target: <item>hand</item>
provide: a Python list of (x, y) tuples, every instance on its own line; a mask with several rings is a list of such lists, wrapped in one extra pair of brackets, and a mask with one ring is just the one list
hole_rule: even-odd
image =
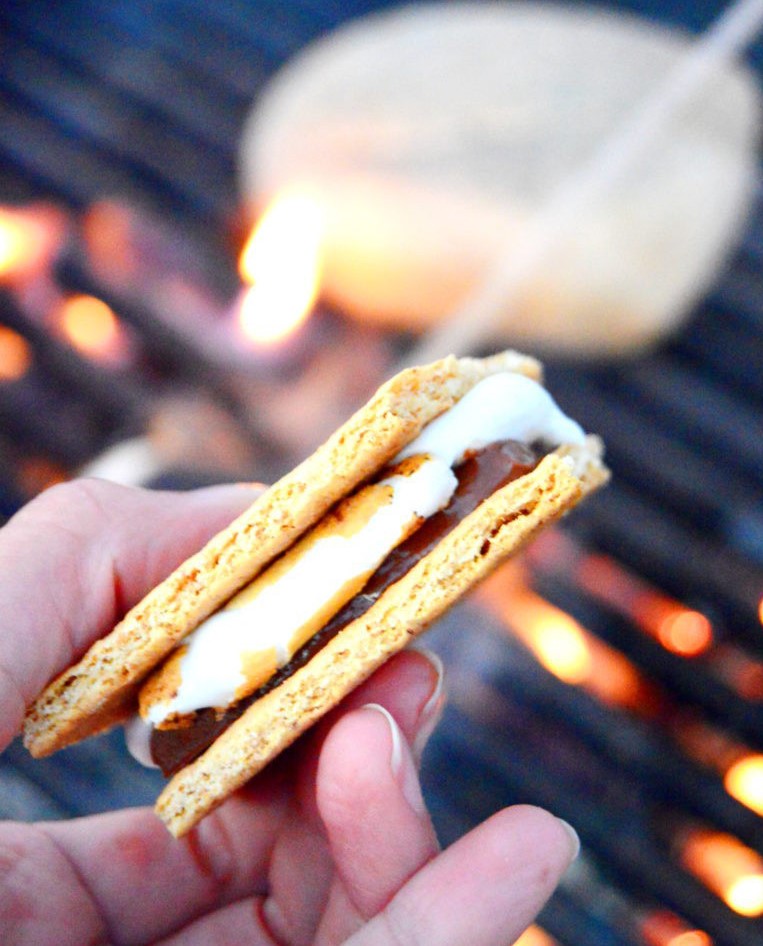
[[(437, 662), (423, 652), (409, 651), (387, 663), (330, 716), (181, 841), (174, 840), (149, 809), (134, 809), (58, 823), (0, 824), (0, 940), (7, 946), (81, 946), (85, 944), (298, 944), (370, 946), (509, 946), (533, 918), (576, 853), (575, 838), (562, 822), (537, 808), (517, 807), (502, 811), (440, 853), (416, 775), (416, 754), (435, 721), (442, 701)], [(253, 494), (243, 487), (221, 487), (184, 494), (150, 493), (92, 480), (54, 488), (26, 506), (0, 532), (0, 749), (18, 732), (26, 705), (52, 676), (74, 661), (154, 584), (247, 506)]]

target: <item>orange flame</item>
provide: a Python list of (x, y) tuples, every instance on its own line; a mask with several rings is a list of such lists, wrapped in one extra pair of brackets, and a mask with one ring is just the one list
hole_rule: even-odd
[(537, 925), (532, 925), (515, 941), (514, 946), (558, 946), (557, 941)]
[(719, 677), (736, 690), (737, 693), (745, 699), (755, 702), (763, 702), (763, 661), (745, 649), (733, 643), (726, 641), (716, 647), (711, 665), (713, 670)]
[(673, 735), (686, 752), (694, 759), (704, 765), (713, 768), (722, 775), (725, 790), (739, 802), (763, 817), (763, 755), (752, 752), (750, 748), (725, 731), (698, 719), (676, 717), (672, 729)]
[(713, 946), (711, 938), (703, 931), (689, 927), (687, 923), (668, 910), (656, 910), (645, 917), (641, 924), (641, 931), (647, 946)]
[(322, 264), (321, 255), (324, 231), (323, 213), (317, 199), (303, 189), (293, 189), (276, 198), (263, 215), (244, 247), (239, 260), (239, 270), (243, 281), (248, 286), (239, 304), (238, 320), (245, 337), (258, 344), (274, 344), (292, 335), (308, 316), (318, 296)]
[(32, 361), (32, 355), (30, 345), (24, 337), (8, 327), (0, 326), (0, 382), (6, 382), (10, 383), (21, 379), (28, 371)]
[(546, 669), (565, 682), (583, 687), (607, 703), (629, 706), (639, 706), (642, 702), (643, 690), (641, 678), (631, 663), (617, 651), (600, 641), (569, 615), (526, 587), (516, 584), (501, 595), (499, 609), (510, 630), (523, 641)]
[(710, 622), (703, 614), (669, 601), (661, 600), (652, 604), (652, 608), (656, 605), (661, 614), (658, 618), (647, 604), (642, 613), (642, 621), (648, 622), (650, 613), (654, 622), (655, 636), (665, 648), (679, 655), (690, 657), (697, 656), (707, 651), (713, 643), (713, 634)]
[(139, 262), (134, 244), (136, 223), (136, 213), (128, 206), (116, 200), (102, 199), (92, 204), (82, 219), (82, 232), (90, 263), (99, 276), (121, 287), (127, 285), (137, 277)]
[(681, 850), (681, 858), (685, 867), (723, 900), (734, 911), (742, 916), (755, 917), (763, 915), (763, 858), (732, 835), (704, 829), (694, 829), (687, 834)]
[(17, 478), (20, 487), (25, 496), (32, 497), (52, 486), (66, 481), (68, 477), (66, 470), (55, 462), (43, 457), (33, 456), (20, 461), (17, 471)]
[(76, 349), (87, 356), (106, 361), (114, 360), (119, 356), (123, 342), (121, 325), (112, 309), (103, 301), (95, 297), (87, 295), (77, 295), (67, 299), (62, 303), (59, 314), (59, 326), (62, 333), (69, 343)]
[(23, 208), (0, 207), (0, 281), (11, 281), (37, 273), (44, 267), (62, 238), (65, 222), (62, 213), (54, 208), (41, 205)]
[(678, 934), (669, 941), (667, 946), (712, 946), (712, 941), (706, 933), (700, 930), (688, 930)]
[(707, 651), (713, 644), (713, 630), (710, 621), (700, 612), (687, 608), (674, 599), (656, 590), (606, 556), (590, 554), (580, 560), (578, 577), (582, 586), (590, 593), (632, 619), (647, 633), (654, 637), (667, 649), (682, 656), (695, 657)]
[(763, 816), (763, 755), (757, 754), (749, 754), (736, 761), (727, 771), (724, 778), (724, 786), (729, 794), (758, 814)]
[(567, 683), (581, 684), (591, 677), (593, 660), (590, 644), (582, 628), (572, 617), (536, 596), (527, 594), (523, 603), (512, 609), (511, 620), (545, 668)]

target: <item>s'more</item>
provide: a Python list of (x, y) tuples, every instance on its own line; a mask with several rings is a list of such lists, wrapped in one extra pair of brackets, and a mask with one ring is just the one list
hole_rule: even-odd
[(484, 359), (451, 357), (398, 373), (307, 459), (258, 497), (249, 509), (167, 577), (73, 665), (48, 684), (27, 712), (23, 738), (32, 755), (42, 757), (119, 723), (125, 724), (131, 750), (138, 759), (161, 768), (168, 779), (155, 808), (171, 833), (180, 837), (257, 773), (393, 655), (401, 650), (487, 574), (608, 479), (601, 443), (562, 411), (542, 384), (540, 363), (510, 350)]

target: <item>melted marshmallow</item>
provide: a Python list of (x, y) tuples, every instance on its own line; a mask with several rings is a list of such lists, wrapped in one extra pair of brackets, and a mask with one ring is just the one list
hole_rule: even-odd
[(430, 458), (408, 475), (395, 475), (379, 483), (391, 489), (391, 500), (378, 508), (363, 526), (351, 536), (332, 535), (319, 539), (276, 581), (267, 585), (245, 606), (229, 606), (211, 616), (184, 641), (187, 649), (180, 663), (180, 683), (174, 699), (150, 707), (145, 718), (156, 726), (173, 714), (185, 714), (208, 706), (223, 707), (229, 705), (246, 684), (242, 656), (247, 653), (275, 649), (279, 667), (288, 662), (294, 654), (291, 645), (295, 632), (336, 595), (337, 591), (360, 575), (372, 573), (408, 533), (413, 522), (430, 516), (447, 504), (457, 485), (457, 479), (449, 466), (439, 459)]
[(292, 656), (290, 644), (297, 630), (354, 578), (373, 572), (406, 534), (413, 519), (429, 517), (448, 503), (458, 482), (451, 469), (468, 453), (502, 440), (539, 441), (552, 445), (583, 442), (584, 431), (560, 410), (544, 387), (520, 374), (502, 373), (483, 379), (452, 408), (428, 425), (420, 435), (397, 456), (396, 460), (423, 454), (429, 458), (408, 476), (393, 476), (382, 482), (392, 488), (392, 500), (376, 510), (366, 523), (350, 536), (332, 535), (318, 539), (290, 568), (241, 607), (235, 601), (203, 622), (184, 642), (186, 649), (180, 663), (180, 683), (174, 698), (150, 706), (143, 716), (157, 726), (170, 716), (209, 707), (223, 707), (232, 703), (245, 680), (243, 669), (245, 654), (275, 649), (279, 666), (285, 664)]
[(139, 715), (135, 715), (125, 723), (124, 728), (125, 740), (128, 751), (139, 763), (148, 768), (158, 768), (152, 757), (150, 744), (153, 727)]
[(492, 443), (511, 439), (530, 444), (538, 440), (555, 447), (561, 444), (580, 444), (586, 439), (582, 428), (560, 410), (547, 390), (531, 379), (521, 374), (504, 372), (486, 377), (476, 385), (450, 409), (426, 426), (420, 435), (400, 452), (397, 459), (420, 454), (432, 454), (455, 466), (468, 452), (480, 450)]

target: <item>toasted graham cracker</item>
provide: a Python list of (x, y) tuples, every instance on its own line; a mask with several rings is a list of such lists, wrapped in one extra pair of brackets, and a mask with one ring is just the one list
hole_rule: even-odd
[(400, 650), (505, 559), (516, 552), (543, 527), (554, 521), (607, 476), (600, 462), (598, 441), (591, 437), (576, 459), (556, 453), (549, 454), (532, 472), (500, 489), (468, 516), (425, 557), (378, 599), (365, 615), (348, 625), (303, 667), (255, 703), (194, 762), (180, 771), (166, 786), (155, 808), (172, 834), (181, 836), (248, 780), (396, 652)]
[(501, 371), (516, 371), (537, 379), (541, 370), (537, 361), (512, 351), (484, 359), (450, 357), (426, 366), (408, 369), (391, 379), (313, 455), (264, 493), (243, 515), (222, 531), (133, 608), (110, 634), (92, 646), (77, 664), (53, 680), (30, 707), (24, 725), (24, 744), (38, 758), (118, 723), (134, 711), (137, 689), (144, 678), (185, 636), (275, 558), (343, 496), (387, 462), (420, 432), (422, 427), (452, 405), (482, 378)]

